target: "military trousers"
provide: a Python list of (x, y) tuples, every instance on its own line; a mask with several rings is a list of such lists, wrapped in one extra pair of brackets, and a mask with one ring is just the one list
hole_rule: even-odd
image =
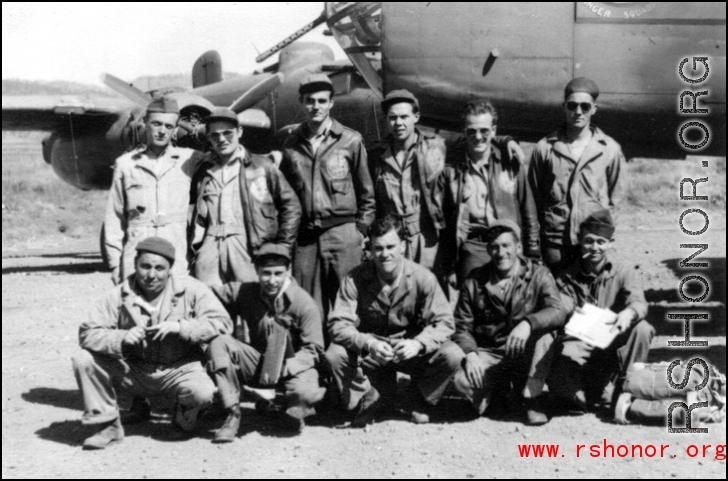
[[(255, 387), (263, 366), (261, 353), (249, 345), (243, 343), (229, 336), (221, 336), (212, 341), (207, 352), (208, 360), (208, 371), (217, 385), (221, 401), (226, 409), (230, 409), (238, 405), (241, 401), (241, 385)], [(292, 417), (302, 419), (311, 415), (315, 414), (314, 406), (324, 398), (325, 389), (319, 386), (319, 374), (315, 367), (293, 375), (284, 374), (277, 388), (283, 391), (285, 399), (287, 412)]]
[(374, 386), (383, 396), (394, 396), (396, 392), (396, 374), (400, 372), (411, 376), (412, 384), (417, 387), (427, 403), (434, 405), (438, 403), (461, 364), (464, 354), (458, 345), (452, 342), (446, 342), (434, 353), (399, 363), (391, 362), (385, 365), (379, 363), (370, 356), (363, 357), (337, 344), (332, 344), (325, 354), (342, 397), (343, 406), (348, 410), (353, 410), (358, 406), (363, 396)]
[(481, 416), (499, 395), (502, 398), (513, 389), (522, 394), (524, 398), (534, 398), (541, 394), (551, 369), (553, 358), (554, 336), (550, 331), (537, 337), (533, 335), (527, 343), (525, 353), (518, 357), (510, 357), (506, 356), (505, 348), (479, 348), (477, 352), (480, 359), (486, 366), (482, 384), (482, 388), (473, 387), (467, 377), (464, 367), (459, 370), (454, 380), (455, 388), (472, 403)]
[(565, 335), (556, 340), (554, 364), (548, 382), (550, 392), (565, 399), (573, 399), (578, 392), (582, 392), (588, 404), (608, 403), (613, 401), (614, 392), (610, 392), (607, 386), (613, 385), (619, 390), (630, 366), (637, 362), (647, 362), (651, 342), (655, 334), (654, 328), (646, 321), (642, 320), (631, 328), (619, 334), (607, 349), (596, 348), (576, 338)]
[[(246, 244), (244, 236), (236, 235), (207, 235), (204, 240), (196, 256), (194, 269), (196, 278), (208, 286), (218, 286), (230, 283), (239, 282), (249, 283), (258, 281), (258, 276)], [(212, 227), (218, 229), (220, 227)]]
[(299, 233), (293, 264), (292, 274), (299, 286), (311, 295), (318, 305), (325, 319), (332, 308), (341, 284), (348, 273), (355, 267), (361, 264), (363, 255), (362, 246), (363, 237), (356, 227), (356, 223), (347, 223), (320, 231), (303, 231)]
[(93, 353), (85, 350), (73, 358), (73, 366), (76, 379), (83, 396), (84, 404), (83, 424), (102, 424), (114, 421), (119, 417), (119, 408), (117, 402), (117, 389), (136, 397), (147, 398), (166, 397), (174, 401), (185, 410), (204, 407), (212, 402), (216, 388), (199, 361), (190, 362), (186, 361), (170, 366), (156, 366), (140, 362), (127, 361)]

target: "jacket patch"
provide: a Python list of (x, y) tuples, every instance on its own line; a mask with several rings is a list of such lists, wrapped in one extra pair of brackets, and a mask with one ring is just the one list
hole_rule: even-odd
[(264, 176), (262, 177), (258, 177), (250, 183), (250, 194), (257, 202), (262, 203), (272, 203), (273, 201), (272, 196), (269, 191), (267, 184), (267, 180)]
[(340, 150), (335, 152), (327, 162), (326, 166), (329, 176), (333, 179), (343, 179), (347, 177), (350, 171), (347, 156), (347, 152), (343, 150)]
[(497, 181), (500, 189), (509, 194), (515, 194), (517, 186), (517, 181), (515, 177), (511, 173), (507, 171), (502, 171), (498, 176)]

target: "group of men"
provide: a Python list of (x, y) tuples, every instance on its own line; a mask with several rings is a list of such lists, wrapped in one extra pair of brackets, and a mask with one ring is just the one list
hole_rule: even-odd
[[(234, 112), (217, 108), (205, 120), (210, 153), (175, 147), (171, 139), (180, 113), (174, 100), (159, 97), (149, 105), (145, 119), (146, 143), (117, 159), (105, 226), (105, 242), (116, 286), (80, 328), (81, 353), (74, 360), (74, 370), (85, 401), (84, 422), (101, 428), (83, 446), (98, 450), (123, 440), (124, 432), (116, 395), (119, 389), (135, 397), (123, 424), (145, 421), (152, 415), (147, 397), (167, 396), (175, 402), (174, 424), (181, 433), (193, 433), (199, 412), (217, 399), (227, 418), (213, 439), (217, 444), (234, 442), (240, 428), (242, 397), (255, 400), (258, 412), (276, 413), (291, 430), (300, 431), (330, 390), (353, 415), (351, 426), (363, 427), (394, 409), (403, 409), (414, 423), (424, 423), (449, 389), (469, 399), (479, 415), (517, 410), (532, 425), (548, 423), (544, 387), (557, 404), (583, 410), (610, 403), (632, 362), (645, 361), (654, 332), (646, 320), (646, 302), (633, 271), (611, 258), (615, 227), (610, 212), (624, 192), (625, 160), (617, 143), (591, 124), (599, 91), (593, 80), (576, 78), (565, 87), (565, 125), (536, 144), (527, 173), (522, 152), (513, 138), (496, 136), (498, 113), (488, 100), (469, 101), (462, 114), (464, 140), (448, 147), (441, 136), (419, 130), (420, 104), (408, 90), (391, 91), (381, 103), (391, 134), (368, 156), (361, 135), (331, 118), (335, 90), (327, 75), (313, 74), (300, 83), (300, 100), (307, 120), (285, 140), (280, 166), (270, 156), (253, 154), (241, 144), (242, 129)], [(608, 349), (598, 349), (562, 333), (566, 320), (588, 302), (616, 312), (618, 336)], [(398, 382), (398, 372), (410, 375), (409, 384)]]

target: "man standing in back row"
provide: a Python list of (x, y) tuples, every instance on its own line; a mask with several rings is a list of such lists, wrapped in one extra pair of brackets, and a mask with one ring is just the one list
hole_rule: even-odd
[(297, 194), (303, 210), (302, 223), (294, 258), (293, 275), (300, 286), (314, 298), (325, 316), (329, 311), (344, 277), (361, 262), (363, 242), (375, 212), (373, 189), (363, 140), (360, 134), (342, 125), (329, 115), (333, 105), (333, 86), (327, 75), (315, 74), (304, 78), (299, 88), (300, 98), (307, 120), (290, 135), (285, 142), (280, 169)]
[(168, 98), (157, 98), (148, 105), (144, 119), (146, 142), (130, 152), (118, 158), (115, 165), (114, 176), (106, 212), (104, 232), (104, 242), (108, 255), (114, 283), (118, 285), (134, 273), (135, 248), (140, 241), (150, 236), (161, 236), (174, 244), (177, 257), (174, 263), (174, 272), (179, 275), (188, 274), (187, 224), (189, 215), (191, 181), (204, 155), (196, 151), (171, 145), (171, 139), (179, 117), (179, 109), (176, 101)]
[(541, 230), (542, 252), (545, 263), (557, 275), (579, 259), (578, 233), (580, 225), (594, 212), (615, 208), (624, 195), (626, 179), (626, 161), (619, 144), (598, 128), (591, 125), (592, 116), (597, 112), (598, 86), (591, 79), (580, 77), (569, 82), (565, 89), (565, 100), (563, 106), (566, 117), (566, 125), (540, 141), (534, 149), (529, 169), (529, 181), (536, 202)]

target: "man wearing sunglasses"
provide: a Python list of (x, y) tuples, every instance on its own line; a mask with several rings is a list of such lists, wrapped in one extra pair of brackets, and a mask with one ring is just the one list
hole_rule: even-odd
[(463, 141), (448, 149), (448, 161), (445, 169), (444, 180), (445, 184), (443, 205), (447, 226), (441, 233), (437, 272), (449, 277), (455, 274), (459, 287), (471, 271), (490, 262), (487, 245), (484, 240), (489, 228), (495, 221), (509, 219), (515, 222), (523, 232), (523, 246), (527, 257), (540, 259), (539, 230), (535, 203), (526, 176), (526, 169), (520, 159), (523, 155), (516, 142), (509, 137), (496, 137), (498, 115), (496, 109), (489, 101), (482, 99), (469, 102), (464, 109), (462, 117), (465, 137)]
[(558, 130), (540, 141), (534, 149), (529, 169), (529, 181), (536, 201), (541, 229), (542, 253), (546, 264), (557, 274), (575, 262), (579, 258), (578, 233), (580, 224), (593, 213), (605, 209), (613, 209), (621, 200), (625, 192), (626, 174), (626, 161), (619, 144), (590, 122), (597, 111), (598, 86), (590, 79), (582, 77), (572, 80), (566, 87), (563, 107), (567, 123)]
[(207, 137), (212, 144), (212, 151), (206, 157), (198, 175), (196, 209), (193, 221), (194, 237), (192, 244), (196, 251), (194, 276), (210, 287), (235, 282), (257, 282), (257, 274), (252, 260), (261, 246), (268, 242), (280, 244), (291, 249), (295, 241), (301, 217), (301, 206), (295, 193), (269, 156), (251, 154), (239, 143), (243, 131), (234, 112), (224, 107), (214, 111), (206, 120)]

